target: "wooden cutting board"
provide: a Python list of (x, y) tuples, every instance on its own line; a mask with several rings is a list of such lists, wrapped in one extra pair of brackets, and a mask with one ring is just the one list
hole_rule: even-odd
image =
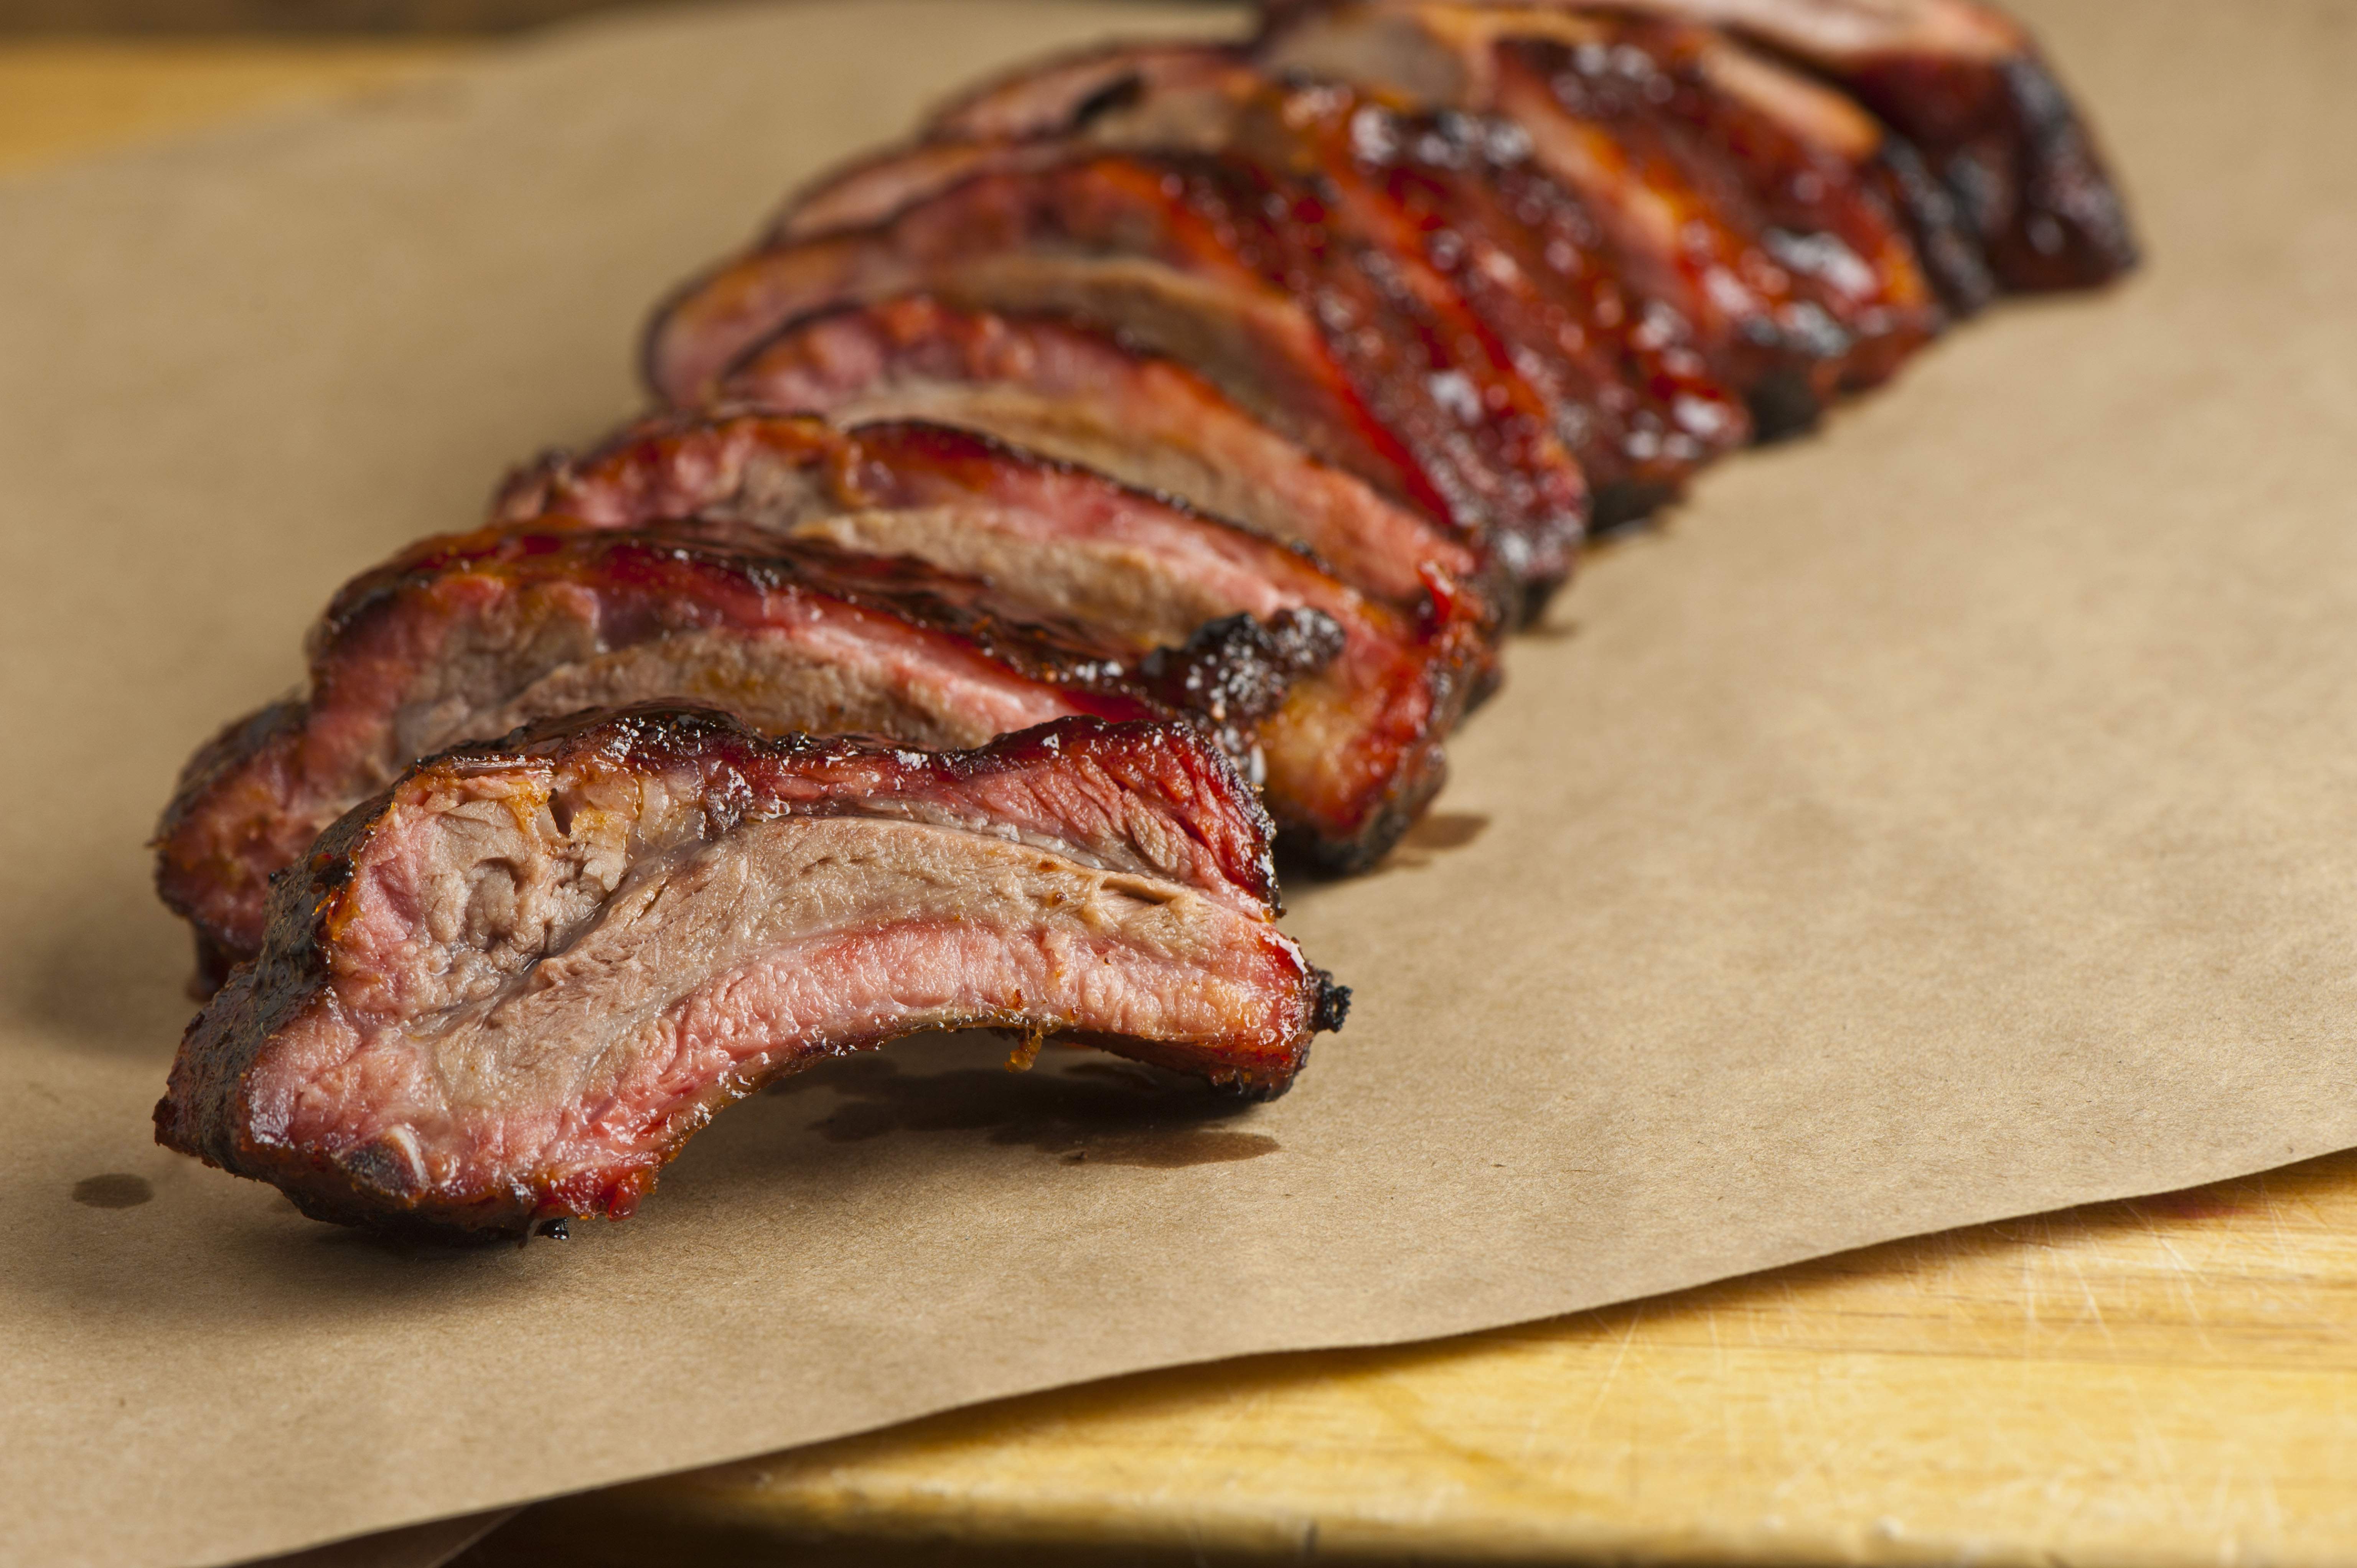
[[(1276, 1357), (1157, 1373), (955, 1412), (877, 1434), (545, 1505), (527, 1512), (461, 1559), (470, 1563), (1266, 1562), (1319, 1557), (1466, 1562), (1609, 1557), (1703, 1563), (2325, 1563), (2357, 1558), (2357, 1154), (2169, 1197), (2107, 1205), (1904, 1242), (1595, 1314), (1404, 1349)], [(0, 46), (0, 174), (271, 103), (362, 91), (425, 73), (465, 52), (451, 44), (76, 44)]]
[(527, 1512), (461, 1562), (478, 1565), (807, 1563), (1288, 1562), (1306, 1556), (1448, 1563), (1635, 1559), (1688, 1563), (2323, 1564), (2357, 1558), (2357, 1153), (2182, 1194), (2093, 1207), (1881, 1246), (1656, 1300), (1434, 1344), (1386, 1350), (1283, 1356), (1148, 1374), (947, 1414), (876, 1434), (549, 1504)]

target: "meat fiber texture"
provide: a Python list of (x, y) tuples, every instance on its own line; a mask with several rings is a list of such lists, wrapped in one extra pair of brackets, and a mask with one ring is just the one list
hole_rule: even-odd
[(819, 413), (841, 424), (913, 418), (983, 431), (1035, 452), (1090, 467), (1131, 486), (1178, 498), (1200, 511), (1307, 551), (1354, 587), (1408, 610), (1431, 601), (1430, 568), (1438, 568), (1461, 590), (1503, 605), (1502, 588), (1466, 541), (1261, 423), (1200, 375), (1168, 358), (1145, 353), (1110, 335), (1057, 317), (961, 309), (931, 295), (916, 295), (821, 312), (791, 324), (744, 358), (718, 388), (722, 401)]
[[(307, 693), (232, 724), (190, 762), (157, 831), (159, 891), (197, 929), (201, 973), (213, 984), (257, 949), (267, 878), (299, 857), (316, 832), (417, 756), (589, 705), (670, 696), (722, 705), (768, 731), (858, 729), (926, 744), (970, 745), (1059, 714), (1191, 714), (1248, 767), (1297, 848), (1333, 870), (1363, 869), (1388, 850), (1446, 779), (1442, 743), (1470, 698), (1492, 682), (1491, 608), (1426, 559), (1412, 608), (1363, 596), (1300, 553), (1161, 499), (955, 429), (902, 423), (843, 433), (809, 418), (735, 417), (644, 424), (576, 460), (551, 458), (511, 483), (493, 532), (420, 545), (346, 587), (312, 637)], [(564, 532), (653, 528), (662, 534), (566, 542)]]
[(1318, 184), (1347, 227), (1376, 245), (1417, 294), (1448, 302), (1494, 338), (1583, 468), (1600, 522), (1629, 521), (1675, 491), (1695, 467), (1745, 439), (1750, 425), (1732, 392), (1710, 377), (1663, 303), (1626, 296), (1620, 266), (1579, 204), (1529, 166), (1527, 137), (1508, 122), (1458, 113), (1410, 115), (1330, 76), (1305, 85), (1265, 70), (1238, 48), (1119, 45), (1015, 73), (947, 107), (906, 150), (858, 162), (797, 197), (778, 225), (789, 236), (882, 219), (922, 195), (990, 166), (1020, 166), (1057, 141), (1103, 146), (1232, 151)]
[(770, 733), (866, 731), (928, 746), (970, 746), (1065, 714), (1125, 720), (1189, 715), (1246, 757), (1256, 756), (1255, 731), (1298, 674), (1332, 658), (1332, 624), (1281, 616), (1272, 627), (1242, 616), (1200, 628), (1179, 648), (1146, 653), (1044, 618), (979, 584), (903, 558), (868, 556), (740, 528), (594, 528), (563, 521), (423, 542), (345, 586), (312, 633), (307, 692), (231, 725), (190, 761), (156, 833), (158, 891), (196, 929), (202, 979), (215, 984), (260, 948), (269, 878), (301, 858), (318, 832), (416, 758), (457, 743), (585, 709), (667, 697), (722, 705)]
[(547, 726), (430, 759), (339, 822), (272, 893), (268, 941), (190, 1026), (156, 1116), (158, 1140), (238, 1174), (274, 1182), (316, 1218), (406, 1230), (514, 1236), (543, 1221), (630, 1214), (664, 1164), (716, 1111), (787, 1071), (922, 1030), (989, 1026), (1016, 1032), (1028, 1052), (1059, 1035), (1266, 1099), (1289, 1088), (1316, 1030), (1338, 1027), (1349, 997), (1275, 929), (1269, 822), (1232, 768), (1187, 727), (1063, 720), (963, 752), (930, 753), (856, 741), (764, 740), (719, 714), (651, 707)]
[[(1414, 563), (1425, 590), (1411, 609), (1368, 597), (1296, 550), (1091, 471), (1038, 458), (970, 432), (922, 423), (868, 424), (842, 434), (813, 419), (728, 415), (653, 419), (576, 456), (553, 456), (511, 481), (498, 514), (508, 522), (571, 518), (622, 526), (696, 518), (877, 556), (916, 559), (981, 585), (1009, 616), (1083, 628), (1140, 669), (1242, 616), (1286, 634), (1311, 624), (1336, 639), (1280, 692), (1264, 685), (1245, 693), (1230, 750), (1246, 759), (1290, 845), (1333, 871), (1364, 870), (1391, 848), (1446, 779), (1441, 745), (1472, 695), (1493, 682), (1491, 607), (1428, 559)], [(1219, 684), (1173, 695), (1223, 725), (1230, 699)]]
[[(1965, 0), (1628, 0), (1608, 7), (1553, 0), (1499, 0), (1501, 11), (1633, 12), (1722, 27), (1835, 84), (1885, 122), (1900, 140), (1900, 156), (1924, 170), (1928, 181), (1911, 193), (1935, 224), (1960, 226), (1980, 251), (1979, 260), (2003, 288), (2027, 292), (2091, 286), (2110, 281), (2136, 265), (2137, 247), (2125, 208), (2091, 132), (2023, 26), (1994, 6)], [(1419, 1), (1275, 0), (1266, 7), (1271, 33), (1318, 24), (1320, 13), (1415, 8)], [(1970, 257), (1936, 255), (1967, 299), (1976, 293)]]
[(1428, 107), (1497, 114), (1518, 134), (1517, 149), (1533, 168), (1581, 202), (1621, 278), (1725, 381), (1748, 396), (1762, 430), (1779, 434), (1805, 424), (1839, 392), (1878, 383), (1939, 328), (1943, 311), (1910, 234), (1873, 173), (1883, 137), (1857, 107), (1703, 28), (1571, 10), (1400, 2), (1321, 11), (1264, 46), (1272, 68), (1356, 77)]
[(1451, 291), (1418, 286), (1415, 259), (1384, 249), (1351, 227), (1322, 191), (1232, 153), (1094, 151), (1079, 147), (1017, 168), (988, 169), (918, 199), (884, 222), (864, 229), (773, 239), (687, 285), (660, 310), (646, 338), (646, 375), (661, 395), (685, 403), (705, 398), (736, 361), (780, 327), (816, 310), (924, 290), (967, 307), (1065, 314), (1184, 362), (1289, 439), (1474, 540), (1519, 580), (1540, 585), (1561, 581), (1589, 514), (1587, 482), (1536, 393)]

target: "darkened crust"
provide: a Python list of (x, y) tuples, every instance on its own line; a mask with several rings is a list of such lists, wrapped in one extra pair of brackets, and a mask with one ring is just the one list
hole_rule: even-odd
[[(1329, 710), (1317, 723), (1351, 746), (1347, 761), (1328, 754), (1271, 762), (1270, 802), (1290, 845), (1327, 872), (1361, 871), (1390, 851), (1446, 779), (1442, 745), (1469, 704), (1496, 682), (1496, 606), (1489, 592), (1429, 571), (1413, 625), (1371, 605), (1344, 629), (1313, 611), (1284, 611), (1264, 622), (1232, 617), (1202, 628), (1182, 649), (1153, 652), (1131, 670), (1151, 697), (1177, 713), (1197, 716), (1234, 757), (1248, 755), (1255, 730), (1284, 720), (1283, 708), (1329, 695), (1333, 684), (1363, 673), (1344, 649), (1349, 637), (1380, 637), (1414, 693), (1361, 682), (1346, 693), (1357, 708), (1342, 725)], [(645, 417), (580, 454), (551, 453), (510, 478), (494, 510), (501, 519), (522, 523), (546, 510), (625, 525), (642, 516), (735, 515), (760, 457), (770, 453), (826, 470), (832, 502), (848, 512), (1005, 496), (1018, 508), (1046, 512), (1078, 504), (1066, 524), (1077, 532), (1097, 506), (1161, 511), (1263, 553), (1261, 569), (1289, 595), (1313, 577), (1324, 588), (1341, 589), (1321, 564), (1197, 512), (1183, 500), (1134, 489), (1074, 464), (1019, 449), (984, 433), (913, 419), (882, 420), (835, 432), (809, 418), (730, 406)], [(1043, 479), (1062, 480), (1060, 500), (1026, 488)], [(1330, 669), (1336, 682), (1315, 685), (1305, 679)]]
[[(233, 1173), (274, 1183), (313, 1218), (447, 1237), (520, 1235), (539, 1220), (576, 1213), (625, 1214), (653, 1181), (652, 1166), (593, 1188), (479, 1192), (454, 1203), (447, 1193), (422, 1203), (392, 1161), (363, 1148), (337, 1154), (292, 1144), (258, 1122), (246, 1084), (288, 1029), (315, 1010), (342, 1008), (330, 966), (356, 863), (412, 785), (538, 761), (554, 768), (700, 775), (705, 836), (717, 840), (748, 822), (856, 813), (895, 787), (914, 799), (975, 796), (961, 788), (996, 775), (1081, 767), (1099, 771), (1133, 807), (1185, 833), (1201, 854), (1189, 879), (1240, 893), (1275, 913), (1270, 821), (1228, 760), (1179, 726), (1066, 718), (965, 752), (923, 753), (857, 737), (766, 739), (718, 713), (649, 705), (532, 725), (500, 742), (460, 747), (415, 765), (393, 787), (348, 813), (322, 834), (308, 860), (273, 881), (269, 935), (258, 961), (242, 968), (189, 1026), (154, 1116), (158, 1143)], [(1340, 1027), (1350, 995), (1323, 971), (1304, 967), (1297, 1033), (1284, 1059), (1228, 1069), (1171, 1044), (1073, 1028), (1063, 1036), (1204, 1077), (1248, 1099), (1283, 1094), (1306, 1058), (1310, 1035)], [(721, 1085), (721, 1101), (737, 1099), (806, 1059)], [(831, 1042), (828, 1054), (883, 1045), (898, 1033)], [(970, 1026), (1039, 1027), (1019, 1016), (977, 1015)], [(659, 1151), (666, 1161), (708, 1113)]]
[[(1426, 596), (1418, 571), (1435, 563), (1480, 597), (1485, 625), (1500, 625), (1511, 587), (1498, 564), (1482, 560), (1442, 522), (1397, 503), (1254, 418), (1198, 372), (1122, 338), (1047, 312), (969, 310), (918, 291), (871, 303), (845, 303), (809, 313), (745, 350), (720, 390), (726, 404), (845, 418), (870, 398), (890, 403), (909, 387), (961, 389), (980, 395), (1008, 390), (1074, 413), (1087, 435), (1122, 430), (1135, 445), (1107, 472), (1170, 499), (1167, 456), (1172, 430), (1181, 455), (1225, 468), (1223, 478), (1259, 490), (1263, 507), (1295, 501), (1290, 518), (1268, 517), (1254, 532), (1292, 542), (1356, 587), (1406, 607)], [(1235, 510), (1217, 498), (1187, 491), (1175, 498), (1215, 516)], [(514, 505), (529, 505), (538, 477), (530, 472), (515, 480)], [(1124, 459), (1146, 478), (1130, 479), (1117, 466)], [(949, 422), (966, 426), (972, 413), (962, 407)], [(1013, 436), (1018, 445), (1038, 443), (1030, 434)]]
[[(2088, 125), (2033, 41), (1994, 5), (1963, 6), (1976, 17), (1985, 46), (1949, 52), (1932, 45), (1830, 51), (1807, 43), (1807, 0), (1793, 0), (1796, 26), (1787, 29), (1767, 12), (1726, 20), (1727, 31), (1845, 91), (1882, 121), (1905, 145), (1889, 150), (1899, 202), (1946, 305), (1959, 315), (1971, 314), (1993, 287), (2008, 293), (2094, 287), (2116, 279), (2138, 265), (2139, 247), (2123, 199)], [(1331, 0), (1266, 0), (1262, 8), (1264, 43), (1331, 5)], [(1671, 0), (1642, 0), (1637, 11), (1720, 20), (1719, 6)], [(1609, 13), (1614, 7), (1584, 0), (1533, 0), (1544, 8)], [(1911, 164), (1924, 171), (1930, 187), (1917, 186)]]
[[(1015, 619), (984, 585), (905, 559), (854, 554), (715, 524), (593, 531), (556, 521), (425, 540), (340, 590), (311, 637), (311, 698), (284, 702), (227, 727), (188, 764), (155, 837), (158, 896), (196, 928), (201, 983), (219, 983), (231, 965), (254, 953), (261, 885), (301, 851), (318, 818), (284, 818), (285, 806), (315, 787), (307, 751), (317, 703), (346, 689), (381, 705), (421, 659), (430, 659), (441, 627), (473, 607), (473, 598), (442, 592), (453, 581), (577, 587), (599, 597), (601, 639), (609, 647), (655, 639), (671, 631), (757, 624), (759, 606), (782, 597), (848, 605), (953, 640), (1009, 671), (1063, 692), (1071, 705), (1110, 720), (1186, 717), (1239, 755), (1249, 754), (1256, 726), (1281, 704), (1293, 682), (1332, 660), (1338, 633), (1318, 611), (1289, 611), (1265, 623), (1241, 615), (1206, 624), (1183, 646), (1143, 658), (1078, 626)], [(338, 707), (336, 724), (350, 730), (351, 711)]]
[[(1151, 338), (1138, 317), (1075, 315), (1179, 357), (1234, 394), (1261, 386), (1285, 394), (1251, 404), (1323, 456), (1501, 552), (1512, 570), (1518, 550), (1552, 562), (1545, 542), (1579, 532), (1588, 508), (1584, 478), (1488, 332), (1469, 336), (1433, 314), (1389, 255), (1345, 228), (1311, 182), (1292, 183), (1238, 155), (1076, 152), (1033, 167), (983, 172), (924, 199), (875, 229), (759, 248), (690, 283), (660, 306), (645, 336), (642, 365), (651, 386), (670, 402), (699, 402), (745, 350), (792, 319), (816, 309), (923, 286), (996, 309), (1020, 306), (999, 297), (966, 298), (983, 263), (1012, 254), (1133, 258), (1186, 279), (1197, 302), (1222, 290), (1300, 310), (1318, 351), (1263, 337), (1248, 344), (1260, 361), (1194, 354)], [(783, 286), (815, 255), (846, 247), (860, 259), (823, 285)], [(1243, 320), (1204, 316), (1189, 336), (1237, 347)]]
[(1993, 63), (1911, 57), (1879, 58), (1832, 73), (1836, 81), (1916, 146), (1955, 199), (1964, 226), (1979, 239), (1996, 280), (2010, 292), (2040, 292), (2097, 286), (2134, 271), (2141, 256), (2125, 203), (2083, 120), (2046, 61), (2027, 43), (2017, 55)]

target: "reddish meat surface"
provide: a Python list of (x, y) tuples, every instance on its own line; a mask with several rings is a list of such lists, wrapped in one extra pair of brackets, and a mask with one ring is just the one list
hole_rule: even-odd
[[(1295, 550), (1093, 473), (1024, 454), (977, 433), (920, 423), (870, 424), (844, 434), (813, 418), (728, 413), (653, 419), (576, 458), (553, 458), (511, 483), (500, 516), (513, 522), (549, 513), (612, 526), (694, 517), (883, 557), (910, 557), (990, 586), (1004, 613), (1079, 627), (1134, 665), (1189, 641), (1207, 624), (1243, 617), (1275, 627), (1309, 615), (1338, 634), (1330, 662), (1293, 681), (1280, 701), (1251, 723), (1268, 805), (1291, 843), (1327, 866), (1354, 870), (1381, 856), (1413, 821), (1446, 777), (1441, 742), (1492, 668), (1486, 617), (1437, 573), (1425, 573), (1429, 593), (1415, 612), (1364, 596)], [(1217, 695), (1197, 703), (1220, 717)]]
[(1265, 44), (1271, 65), (1362, 80), (1419, 102), (1498, 115), (1526, 138), (1529, 162), (1578, 198), (1602, 232), (1623, 285), (1668, 306), (1717, 375), (1747, 392), (1763, 429), (1801, 425), (1839, 391), (1876, 384), (1939, 328), (1943, 314), (1909, 235), (1868, 167), (1881, 134), (1856, 107), (1699, 27), (1565, 9), (1395, 1), (1318, 8)]
[(688, 1137), (729, 1102), (810, 1062), (923, 1030), (984, 1026), (1092, 1044), (1266, 1098), (1289, 1087), (1316, 1030), (1339, 1027), (1348, 998), (1274, 926), (1267, 822), (1232, 768), (1186, 727), (1065, 720), (965, 752), (931, 753), (861, 741), (766, 740), (716, 714), (643, 709), (554, 725), (425, 761), (338, 822), (273, 894), (266, 946), (189, 1026), (156, 1116), (158, 1142), (280, 1187), (314, 1217), (399, 1229), (514, 1235), (544, 1219), (630, 1213)]
[(1415, 278), (1336, 220), (1329, 200), (1234, 156), (1078, 153), (1036, 166), (981, 173), (918, 201), (877, 227), (760, 247), (686, 288), (659, 313), (647, 339), (649, 381), (675, 402), (705, 397), (732, 363), (778, 327), (811, 311), (923, 290), (963, 306), (1062, 315), (1111, 330), (1190, 366), (1254, 414), (1312, 452), (1455, 527), (1524, 580), (1559, 574), (1584, 523), (1588, 498), (1577, 462), (1555, 437), (1545, 410), (1490, 335), (1434, 313)]
[[(1048, 62), (1030, 74), (1015, 73), (956, 105), (928, 127), (927, 141), (853, 166), (809, 192), (781, 220), (786, 231), (809, 231), (850, 212), (881, 217), (979, 171), (1021, 172), (1071, 146), (1224, 153), (1319, 190), (1342, 228), (1384, 258), (1387, 269), (1446, 332), (1462, 340), (1490, 339), (1581, 467), (1606, 521), (1645, 511), (1707, 458), (1741, 443), (1750, 429), (1745, 412), (1664, 320), (1665, 306), (1626, 298), (1598, 230), (1564, 192), (1528, 168), (1526, 138), (1508, 124), (1461, 115), (1405, 117), (1337, 82), (1289, 89), (1232, 48), (1125, 46)], [(1532, 575), (1551, 585), (1567, 572), (1572, 536)]]
[[(1913, 200), (1937, 202), (1927, 255), (1946, 283), (1968, 296), (1975, 291), (1970, 261), (1941, 253), (1935, 230), (1953, 221), (1972, 239), (1999, 285), (2015, 291), (2097, 286), (2134, 268), (2139, 252), (2126, 208), (2090, 130), (2024, 27), (1996, 7), (1969, 0), (1616, 0), (1609, 6), (1571, 0), (1501, 0), (1510, 9), (1637, 13), (1710, 25), (1797, 64), (1851, 95), (1901, 137), (1936, 188), (1916, 192)], [(1333, 6), (1321, 0), (1279, 0), (1267, 7), (1273, 30), (1280, 32)]]
[(1049, 317), (963, 310), (921, 294), (821, 313), (788, 327), (740, 362), (720, 387), (722, 401), (822, 413), (840, 424), (911, 418), (980, 430), (1038, 453), (1092, 467), (1132, 487), (1170, 495), (1265, 536), (1305, 548), (1351, 585), (1406, 609), (1430, 600), (1429, 568), (1437, 567), (1469, 591), (1483, 585), (1483, 563), (1462, 539), (1255, 420), (1202, 377), (1168, 359), (1138, 351), (1109, 335)]
[[(1180, 656), (1143, 660), (1076, 628), (1017, 622), (979, 585), (921, 566), (768, 537), (695, 536), (674, 530), (591, 530), (569, 523), (428, 541), (344, 588), (311, 636), (308, 692), (230, 725), (191, 760), (156, 832), (158, 892), (197, 929), (200, 971), (212, 984), (259, 948), (269, 877), (299, 859), (326, 825), (424, 754), (577, 710), (663, 697), (726, 707), (765, 731), (864, 731), (933, 746), (977, 746), (996, 735), (1072, 714), (1126, 720), (1191, 714), (1248, 752), (1254, 729), (1303, 667), (1331, 654), (1330, 627), (1309, 638), (1248, 621), (1217, 625)], [(1225, 700), (1216, 720), (1201, 705), (1207, 693)]]

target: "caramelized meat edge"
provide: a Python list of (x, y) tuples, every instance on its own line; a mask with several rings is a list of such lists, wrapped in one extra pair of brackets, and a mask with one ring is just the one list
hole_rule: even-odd
[(966, 752), (928, 753), (857, 741), (765, 740), (718, 714), (644, 708), (555, 725), (435, 757), (340, 820), (273, 893), (268, 942), (190, 1026), (155, 1116), (160, 1143), (274, 1185), (316, 1218), (402, 1229), (512, 1236), (546, 1219), (630, 1213), (667, 1160), (719, 1109), (783, 1072), (924, 1029), (988, 1026), (1093, 1044), (1263, 1098), (1289, 1087), (1315, 1031), (1339, 1026), (1348, 998), (1274, 926), (1266, 821), (1231, 767), (1186, 727), (1065, 720)]
[(865, 731), (929, 746), (968, 746), (1070, 714), (1125, 720), (1188, 716), (1253, 756), (1255, 725), (1281, 702), (1288, 682), (1327, 656), (1329, 628), (1235, 619), (1205, 627), (1181, 649), (1143, 660), (1080, 628), (1018, 620), (974, 583), (922, 566), (726, 529), (591, 529), (566, 519), (426, 542), (347, 586), (312, 633), (308, 693), (231, 726), (193, 758), (156, 832), (158, 892), (198, 932), (201, 982), (211, 986), (260, 945), (269, 877), (303, 856), (319, 830), (422, 756), (546, 717), (662, 697), (724, 707), (768, 733)]
[[(912, 558), (994, 586), (1008, 612), (1081, 626), (1140, 666), (1238, 616), (1282, 631), (1312, 624), (1331, 631), (1332, 641), (1252, 719), (1267, 801), (1288, 839), (1318, 864), (1349, 870), (1378, 859), (1414, 820), (1445, 777), (1440, 744), (1494, 668), (1485, 606), (1427, 569), (1425, 601), (1412, 613), (1361, 594), (1298, 552), (1097, 474), (1010, 448), (978, 433), (918, 422), (872, 423), (841, 434), (813, 419), (726, 413), (653, 419), (577, 457), (554, 457), (511, 484), (500, 515), (520, 521), (543, 510), (629, 526), (657, 517), (707, 519), (885, 557)], [(1191, 704), (1219, 720), (1232, 699), (1209, 687)]]
[(1307, 551), (1355, 587), (1410, 610), (1431, 599), (1430, 567), (1466, 589), (1498, 602), (1502, 585), (1462, 539), (1259, 422), (1199, 374), (1167, 358), (1143, 352), (1110, 335), (1050, 317), (961, 309), (933, 295), (914, 295), (822, 312), (790, 325), (744, 358), (720, 386), (721, 402), (819, 413), (840, 424), (908, 419), (971, 428), (1051, 457), (1093, 468), (1133, 488), (1178, 498), (1200, 510)]
[(1438, 295), (1339, 220), (1324, 196), (1232, 156), (1071, 153), (1034, 166), (984, 171), (921, 199), (873, 228), (764, 246), (689, 285), (661, 310), (647, 339), (649, 381), (674, 403), (705, 399), (735, 360), (784, 324), (816, 310), (922, 291), (967, 307), (1058, 314), (1110, 331), (1188, 365), (1288, 438), (1458, 531), (1522, 579), (1558, 575), (1584, 525), (1588, 498), (1580, 470), (1487, 329), (1434, 307)]

